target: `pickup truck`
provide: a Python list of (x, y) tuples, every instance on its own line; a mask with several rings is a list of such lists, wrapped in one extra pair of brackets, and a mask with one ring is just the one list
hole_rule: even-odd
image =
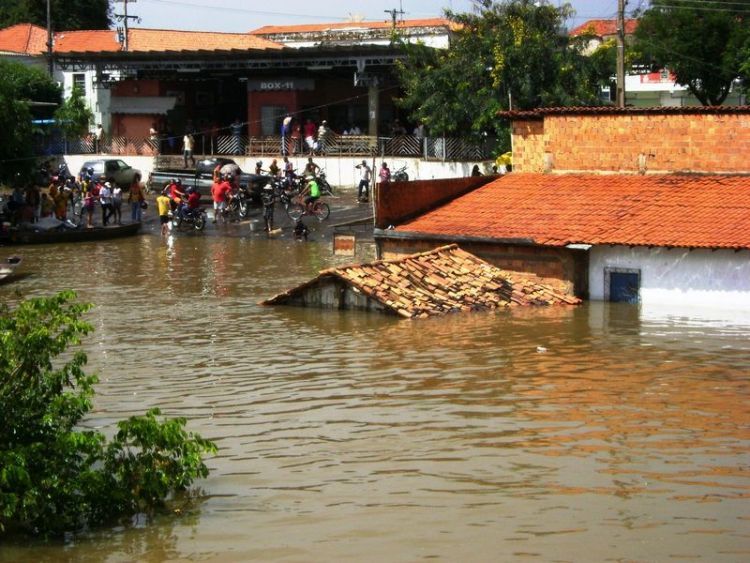
[[(173, 179), (180, 179), (184, 188), (190, 186), (197, 190), (203, 197), (210, 197), (210, 189), (213, 182), (213, 172), (216, 166), (237, 165), (232, 159), (222, 158), (209, 158), (197, 162), (195, 170), (175, 169), (156, 169), (150, 175), (148, 181), (148, 188), (153, 192), (158, 192)], [(271, 176), (251, 174), (240, 171), (239, 183), (247, 188), (254, 202), (260, 202), (262, 188), (271, 181)]]

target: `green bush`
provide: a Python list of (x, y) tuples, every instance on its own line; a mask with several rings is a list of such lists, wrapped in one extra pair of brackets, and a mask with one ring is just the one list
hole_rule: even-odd
[(68, 348), (77, 345), (93, 328), (80, 318), (91, 306), (77, 303), (73, 291), (66, 291), (50, 298), (35, 298), (24, 301), (13, 310), (0, 304), (0, 411), (4, 419), (0, 427), (0, 533), (21, 532), (50, 536), (106, 522), (121, 516), (152, 512), (161, 507), (174, 492), (186, 489), (197, 478), (209, 474), (202, 455), (217, 452), (213, 443), (185, 430), (185, 418), (158, 421), (158, 408), (120, 422), (114, 439), (109, 442), (100, 432), (75, 428), (91, 408), (97, 376), (84, 374), (87, 356), (80, 350), (69, 353)]

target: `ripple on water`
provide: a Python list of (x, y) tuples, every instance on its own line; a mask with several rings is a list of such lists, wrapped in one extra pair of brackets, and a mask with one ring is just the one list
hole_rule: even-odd
[[(750, 549), (745, 529), (750, 481), (745, 470), (750, 433), (750, 350), (747, 327), (646, 320), (636, 309), (593, 304), (576, 309), (529, 310), (412, 322), (376, 315), (262, 307), (256, 302), (305, 280), (332, 263), (327, 246), (290, 244), (238, 238), (176, 238), (168, 248), (158, 237), (144, 236), (113, 245), (30, 248), (25, 257), (37, 273), (19, 284), (0, 288), (4, 300), (71, 287), (95, 306), (89, 317), (96, 330), (86, 344), (91, 366), (102, 376), (90, 425), (113, 431), (115, 420), (156, 405), (169, 415), (188, 416), (191, 428), (217, 441), (221, 452), (209, 462), (213, 474), (202, 485), (210, 495), (195, 514), (185, 519), (162, 519), (153, 527), (99, 535), (68, 548), (67, 554), (121, 560), (169, 554), (169, 558), (324, 560), (411, 560), (431, 555), (447, 559), (497, 560), (528, 552), (540, 559), (580, 560), (582, 544), (588, 560), (694, 558), (732, 561)], [(43, 559), (50, 548), (38, 547), (33, 558)]]

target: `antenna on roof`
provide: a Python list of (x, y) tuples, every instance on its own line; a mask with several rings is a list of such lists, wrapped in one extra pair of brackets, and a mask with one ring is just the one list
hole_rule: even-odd
[(121, 40), (123, 47), (123, 51), (128, 51), (128, 21), (132, 19), (138, 21), (140, 24), (140, 17), (128, 15), (128, 2), (135, 2), (138, 0), (114, 0), (118, 2), (123, 2), (124, 6), (123, 14), (114, 14), (115, 18), (123, 22), (124, 26), (124, 32), (121, 37), (125, 38)]
[[(399, 8), (397, 11), (395, 8), (390, 10), (384, 10), (384, 12), (391, 15), (392, 25), (395, 29), (397, 22), (397, 16), (403, 16), (405, 13), (402, 8), (402, 1), (400, 0), (399, 4)], [(399, 21), (403, 21), (403, 17), (401, 17)]]

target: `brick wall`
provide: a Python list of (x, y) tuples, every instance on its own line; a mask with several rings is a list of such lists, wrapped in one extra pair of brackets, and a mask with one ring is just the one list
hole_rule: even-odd
[(513, 121), (514, 170), (518, 172), (553, 172), (594, 171), (633, 173), (643, 172), (648, 173), (692, 172), (705, 173), (750, 173), (750, 112), (677, 114), (629, 111), (625, 113), (581, 115), (577, 114), (545, 115), (542, 119)]
[(379, 228), (386, 228), (390, 225), (396, 225), (410, 218), (425, 212), (477, 188), (493, 180), (495, 176), (472, 177), (411, 181), (407, 183), (399, 182), (377, 185), (376, 194), (375, 224)]

